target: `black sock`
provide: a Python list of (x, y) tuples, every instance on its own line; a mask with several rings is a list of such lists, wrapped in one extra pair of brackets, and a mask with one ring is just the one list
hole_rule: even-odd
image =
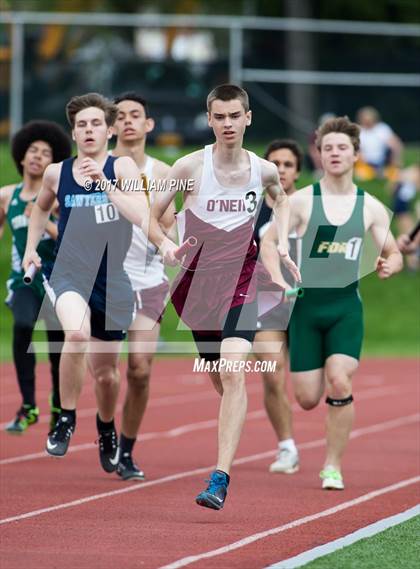
[(226, 476), (228, 484), (229, 484), (230, 480), (230, 478), (229, 474), (228, 474), (225, 472), (219, 469), (218, 469), (215, 471), (223, 474)]
[(121, 433), (120, 438), (120, 455), (123, 459), (123, 457), (127, 457), (131, 455), (134, 445), (136, 441), (136, 438), (130, 438), (126, 437), (123, 433)]
[(97, 427), (98, 432), (106, 431), (110, 431), (114, 429), (115, 429), (114, 420), (113, 418), (110, 422), (105, 422), (101, 420), (98, 413), (97, 413), (96, 417), (96, 421)]
[(61, 330), (48, 330), (47, 334), (49, 346), (49, 354), (50, 366), (52, 381), (52, 403), (53, 407), (60, 409), (61, 405), (59, 389), (59, 372), (60, 352), (55, 351), (63, 338), (63, 334)]
[(61, 416), (63, 417), (67, 417), (71, 423), (76, 424), (76, 410), (74, 409), (70, 409), (72, 410), (62, 408), (61, 411)]

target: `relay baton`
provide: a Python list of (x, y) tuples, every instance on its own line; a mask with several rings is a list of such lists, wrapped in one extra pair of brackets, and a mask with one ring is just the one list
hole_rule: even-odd
[(299, 287), (295, 287), (297, 288), (292, 288), (288, 290), (285, 291), (285, 296), (288, 298), (293, 297), (300, 298), (304, 296), (304, 289)]
[(24, 284), (29, 285), (33, 282), (33, 278), (34, 279), (37, 272), (37, 269), (34, 263), (30, 263), (28, 269), (25, 273), (23, 277), (23, 280)]
[(420, 221), (418, 221), (416, 225), (413, 229), (409, 234), (408, 236), (411, 242), (416, 238), (417, 234), (420, 230)]
[(194, 247), (197, 245), (198, 241), (196, 237), (192, 236), (190, 236), (174, 253), (175, 258), (179, 260), (185, 255), (189, 248)]

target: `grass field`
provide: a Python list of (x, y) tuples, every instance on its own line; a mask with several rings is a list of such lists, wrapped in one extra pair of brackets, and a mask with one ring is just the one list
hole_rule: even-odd
[(304, 569), (359, 569), (363, 566), (363, 569), (416, 569), (420, 558), (420, 542), (418, 538), (420, 533), (420, 515), (408, 521), (386, 530), (372, 537), (363, 539), (356, 543), (304, 565)]
[[(361, 293), (364, 300), (365, 328), (364, 354), (386, 356), (413, 356), (418, 354), (418, 342), (420, 334), (420, 325), (418, 317), (420, 307), (419, 276), (404, 272), (386, 282), (380, 281), (374, 273), (361, 280)], [(0, 361), (8, 361), (11, 357), (11, 333), (12, 321), (9, 309), (1, 301), (0, 308)], [(11, 239), (10, 232), (7, 228), (0, 244), (0, 298), (5, 298), (6, 293), (5, 283), (10, 269), (10, 249)], [(188, 332), (176, 332), (177, 317), (171, 305), (163, 321), (161, 335), (165, 341), (182, 341), (192, 338)], [(8, 144), (0, 144), (0, 186), (18, 181), (18, 177), (9, 153)], [(380, 198), (385, 204), (389, 205), (389, 195), (382, 182), (375, 181), (363, 184), (363, 188)], [(151, 147), (149, 150), (151, 155), (171, 163), (177, 158), (194, 149), (185, 147), (181, 152), (172, 152), (169, 156), (161, 149)], [(418, 147), (412, 147), (406, 151), (405, 160), (407, 164), (412, 163), (418, 154)], [(312, 181), (309, 172), (303, 172), (299, 184), (303, 186)], [(264, 146), (255, 145), (250, 148), (261, 156), (264, 151)], [(38, 334), (35, 339), (42, 339)]]

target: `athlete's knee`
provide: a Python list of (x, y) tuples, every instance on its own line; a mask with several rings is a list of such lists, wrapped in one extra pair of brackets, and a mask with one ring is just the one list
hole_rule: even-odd
[(151, 364), (147, 361), (141, 360), (135, 363), (129, 364), (127, 371), (127, 379), (130, 389), (138, 392), (142, 392), (148, 390), (149, 386), (150, 377), (151, 369)]
[(295, 397), (297, 401), (301, 408), (305, 410), (310, 410), (314, 408), (319, 404), (320, 399), (321, 398), (312, 394), (299, 393), (295, 393)]
[(70, 330), (70, 331), (66, 331), (65, 336), (65, 342), (73, 345), (74, 351), (86, 351), (90, 337), (86, 330)]
[(284, 391), (285, 387), (285, 379), (284, 368), (280, 367), (280, 369), (276, 367), (276, 372), (265, 372), (262, 374), (263, 378), (264, 390), (266, 394), (272, 394)]
[(321, 397), (321, 393), (312, 389), (308, 389), (304, 387), (294, 384), (294, 392), (297, 403), (305, 410), (310, 410), (316, 407), (319, 403)]
[(242, 388), (245, 384), (245, 374), (242, 372), (229, 371), (225, 370), (221, 370), (220, 375), (220, 380), (224, 391), (229, 390)]
[(352, 391), (352, 384), (351, 379), (344, 373), (338, 370), (334, 370), (331, 374), (331, 371), (327, 376), (327, 395), (335, 399), (339, 399), (348, 397)]
[(103, 387), (112, 387), (119, 384), (120, 377), (118, 369), (116, 365), (104, 365), (98, 367), (93, 370), (93, 374), (96, 381), (99, 386)]

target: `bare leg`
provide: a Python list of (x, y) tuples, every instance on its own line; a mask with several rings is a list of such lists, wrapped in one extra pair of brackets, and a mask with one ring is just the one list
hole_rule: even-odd
[[(280, 331), (261, 331), (256, 334), (255, 343), (257, 347), (254, 351), (256, 357), (260, 362), (276, 361), (276, 368), (274, 372), (262, 372), (264, 384), (264, 403), (268, 416), (279, 441), (285, 440), (293, 437), (292, 426), (292, 413), (290, 404), (285, 387), (285, 383), (287, 356), (286, 337), (285, 333)], [(258, 343), (267, 344), (277, 342), (283, 347), (278, 351), (271, 353), (260, 351), (258, 347)]]
[(220, 373), (211, 371), (209, 374), (211, 380), (217, 392), (220, 396), (223, 396), (223, 385), (220, 377)]
[(138, 314), (128, 334), (129, 340), (129, 349), (127, 379), (127, 389), (123, 408), (122, 425), (122, 432), (127, 438), (136, 439), (146, 408), (149, 395), (149, 385), (152, 361), (156, 348), (160, 327), (159, 323), (153, 326), (153, 322), (149, 317)]
[(62, 408), (69, 410), (75, 410), (82, 388), (86, 372), (86, 354), (90, 333), (90, 311), (88, 306), (84, 299), (76, 292), (70, 291), (64, 293), (58, 298), (56, 306), (56, 311), (65, 335), (65, 340), (60, 361), (60, 395)]
[[(119, 354), (121, 347), (121, 342), (115, 341), (107, 342), (92, 337), (91, 342), (92, 351), (89, 355), (89, 368), (91, 373), (95, 380), (95, 391), (99, 418), (104, 422), (109, 422), (113, 420), (115, 413), (118, 396), (119, 392), (120, 378), (118, 367)], [(95, 352), (96, 348), (99, 351)]]
[(293, 385), (295, 397), (300, 406), (305, 410), (309, 410), (317, 406), (324, 392), (325, 385), (324, 380), (324, 369), (322, 368), (301, 372), (292, 372), (291, 377)]
[(226, 367), (220, 371), (220, 378), (223, 388), (223, 392), (219, 412), (218, 437), (218, 454), (217, 469), (229, 473), (240, 438), (246, 414), (247, 406), (247, 396), (245, 382), (245, 371), (233, 371), (233, 366), (235, 362), (245, 362), (251, 348), (250, 342), (241, 338), (229, 338), (223, 340), (221, 346), (221, 356), (226, 362)]
[[(354, 418), (354, 403), (337, 407), (328, 405), (328, 411), (326, 424), (327, 440), (327, 450), (325, 462), (325, 466), (330, 465), (340, 471), (341, 465), (341, 459), (348, 442)], [(326, 376), (326, 387), (327, 395), (333, 399), (344, 399), (348, 397), (352, 394), (352, 377), (358, 366), (358, 361), (351, 357), (341, 354), (336, 354), (329, 357), (326, 362), (325, 374)]]

